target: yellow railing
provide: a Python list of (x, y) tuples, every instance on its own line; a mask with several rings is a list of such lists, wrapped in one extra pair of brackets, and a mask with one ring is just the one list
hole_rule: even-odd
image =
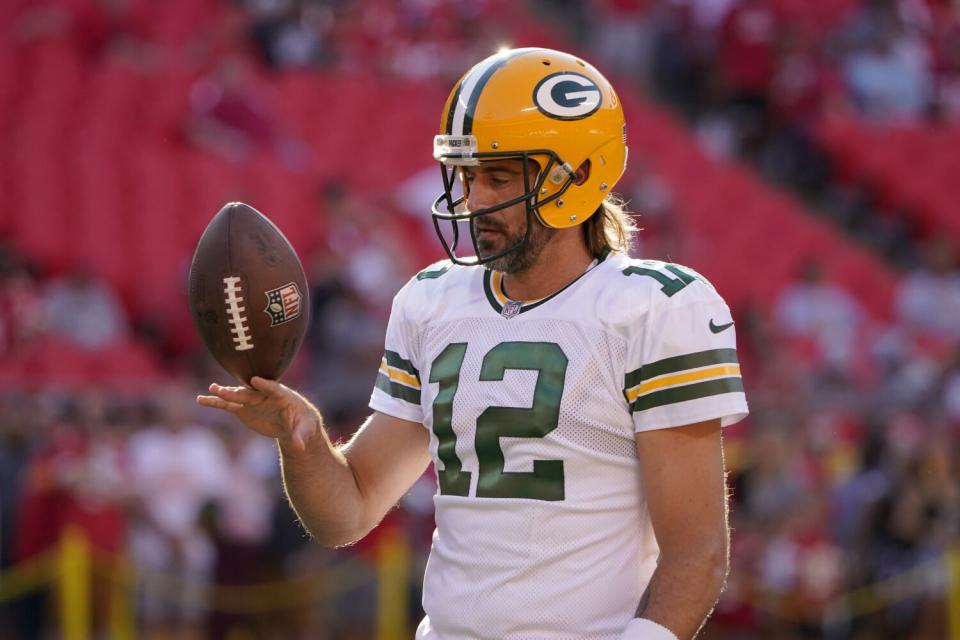
[[(95, 574), (108, 579), (111, 585), (109, 620), (109, 636), (115, 640), (131, 640), (138, 637), (134, 601), (137, 580), (150, 580), (152, 593), (175, 599), (189, 586), (182, 577), (157, 571), (135, 573), (134, 568), (123, 558), (92, 549), (82, 530), (72, 527), (65, 530), (58, 547), (0, 574), (0, 603), (16, 599), (42, 588), (56, 587), (60, 626), (59, 638), (63, 640), (90, 640), (92, 631), (91, 609), (91, 576)], [(324, 571), (323, 575), (246, 585), (204, 585), (206, 609), (226, 613), (263, 613), (309, 606), (320, 598), (332, 596), (377, 580), (377, 640), (396, 640), (403, 637), (408, 624), (408, 583), (409, 545), (402, 531), (389, 530), (382, 533), (377, 551), (376, 575), (358, 561), (345, 561)]]
[[(82, 530), (72, 527), (65, 530), (58, 547), (0, 574), (0, 603), (13, 600), (45, 587), (55, 587), (62, 640), (89, 640), (91, 636), (91, 576), (95, 574), (108, 579), (111, 586), (109, 621), (109, 636), (116, 640), (132, 640), (138, 636), (134, 606), (134, 597), (138, 580), (150, 580), (152, 592), (175, 599), (188, 586), (180, 576), (156, 572), (136, 574), (135, 569), (125, 559), (92, 549)], [(227, 613), (263, 613), (308, 606), (319, 599), (347, 591), (375, 579), (377, 583), (376, 640), (399, 640), (406, 637), (409, 623), (410, 546), (400, 530), (391, 529), (381, 534), (376, 554), (376, 575), (356, 561), (347, 561), (325, 570), (323, 575), (247, 585), (203, 585), (207, 598), (205, 605), (209, 610)], [(920, 595), (929, 588), (932, 573), (944, 577), (949, 640), (960, 640), (960, 547), (959, 543), (941, 557), (918, 565), (903, 573), (844, 594), (832, 601), (831, 608), (852, 619), (873, 614), (900, 601)], [(790, 619), (790, 602), (746, 596), (741, 600), (777, 617)], [(736, 593), (757, 593), (742, 576), (732, 591)]]
[(947, 611), (949, 636), (951, 640), (960, 640), (960, 544), (955, 544), (948, 553), (946, 559), (948, 581), (947, 582)]
[(90, 582), (91, 556), (89, 543), (82, 531), (74, 527), (70, 527), (65, 530), (61, 543), (58, 561), (59, 587), (59, 606), (61, 613), (61, 634), (64, 640), (89, 640), (91, 631), (91, 587)]

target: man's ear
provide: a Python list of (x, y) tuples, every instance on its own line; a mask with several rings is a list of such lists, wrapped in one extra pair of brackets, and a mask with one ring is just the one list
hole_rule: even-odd
[(581, 185), (589, 178), (591, 166), (591, 161), (587, 158), (576, 171), (573, 183), (575, 185)]

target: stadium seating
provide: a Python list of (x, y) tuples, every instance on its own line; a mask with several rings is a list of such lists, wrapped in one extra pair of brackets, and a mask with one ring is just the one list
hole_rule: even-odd
[(835, 229), (816, 219), (800, 202), (764, 183), (746, 167), (706, 157), (694, 138), (681, 124), (637, 96), (622, 92), (628, 116), (628, 132), (634, 160), (644, 159), (670, 184), (675, 196), (682, 235), (688, 238), (684, 259), (689, 265), (709, 275), (735, 310), (749, 303), (767, 309), (784, 285), (795, 277), (806, 260), (815, 259), (822, 263), (831, 280), (848, 287), (876, 319), (889, 317), (896, 277), (890, 269), (872, 254), (838, 235)]
[(920, 238), (946, 233), (960, 242), (960, 219), (955, 210), (960, 191), (956, 178), (957, 168), (956, 150), (960, 144), (960, 128), (928, 124), (873, 129), (855, 120), (827, 120), (818, 127), (819, 140), (834, 160), (838, 179), (870, 188), (875, 195), (877, 205), (891, 214), (905, 216)]
[[(387, 196), (395, 186), (430, 163), (429, 147), (447, 88), (439, 83), (382, 78), (371, 73), (299, 72), (257, 75), (268, 89), (281, 136), (301, 142), (310, 153), (295, 162), (269, 150), (246, 162), (228, 162), (190, 144), (185, 134), (191, 85), (201, 73), (176, 59), (156, 69), (139, 69), (104, 56), (91, 58), (66, 38), (42, 38), (27, 44), (0, 43), (0, 130), (8, 142), (0, 148), (0, 229), (49, 273), (86, 263), (115, 285), (134, 316), (144, 322), (189, 327), (184, 294), (186, 273), (193, 248), (210, 217), (228, 200), (245, 200), (272, 216), (304, 255), (317, 248), (321, 186), (329, 179), (344, 180), (351, 188), (373, 195)], [(748, 303), (767, 305), (807, 258), (818, 256), (835, 279), (851, 286), (876, 317), (886, 316), (895, 277), (882, 265), (807, 214), (799, 203), (763, 184), (744, 168), (706, 158), (687, 129), (622, 84), (634, 160), (645, 159), (671, 186), (676, 195), (678, 220), (688, 241), (681, 259), (710, 275), (736, 308)], [(843, 129), (828, 136), (853, 177), (860, 176), (868, 156), (882, 180), (901, 174), (888, 198), (914, 202), (926, 221), (944, 223), (948, 198), (932, 187), (945, 184), (949, 144), (937, 144), (938, 155), (916, 164), (895, 153), (871, 156), (864, 133)], [(208, 32), (228, 5), (215, 0), (191, 3), (140, 3), (141, 19), (154, 43), (182, 48), (194, 35)], [(514, 7), (517, 33), (530, 35), (527, 41), (562, 46), (555, 36)], [(912, 136), (898, 135), (904, 146), (919, 144)], [(803, 3), (780, 1), (796, 11)], [(846, 3), (835, 1), (826, 16)]]

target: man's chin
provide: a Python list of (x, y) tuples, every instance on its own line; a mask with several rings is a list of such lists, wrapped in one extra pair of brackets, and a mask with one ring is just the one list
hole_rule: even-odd
[(482, 259), (486, 259), (499, 253), (506, 247), (500, 246), (496, 243), (486, 242), (481, 241), (477, 243), (477, 248), (479, 251), (478, 256)]

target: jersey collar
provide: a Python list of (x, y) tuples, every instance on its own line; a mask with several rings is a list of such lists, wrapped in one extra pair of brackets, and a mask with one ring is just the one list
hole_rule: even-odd
[(483, 272), (483, 289), (488, 302), (497, 313), (508, 318), (520, 313), (524, 313), (542, 305), (560, 294), (575, 283), (605, 260), (610, 253), (609, 249), (605, 249), (597, 259), (582, 274), (559, 290), (547, 296), (538, 299), (526, 301), (516, 301), (509, 298), (503, 290), (503, 281), (504, 273), (488, 269)]

